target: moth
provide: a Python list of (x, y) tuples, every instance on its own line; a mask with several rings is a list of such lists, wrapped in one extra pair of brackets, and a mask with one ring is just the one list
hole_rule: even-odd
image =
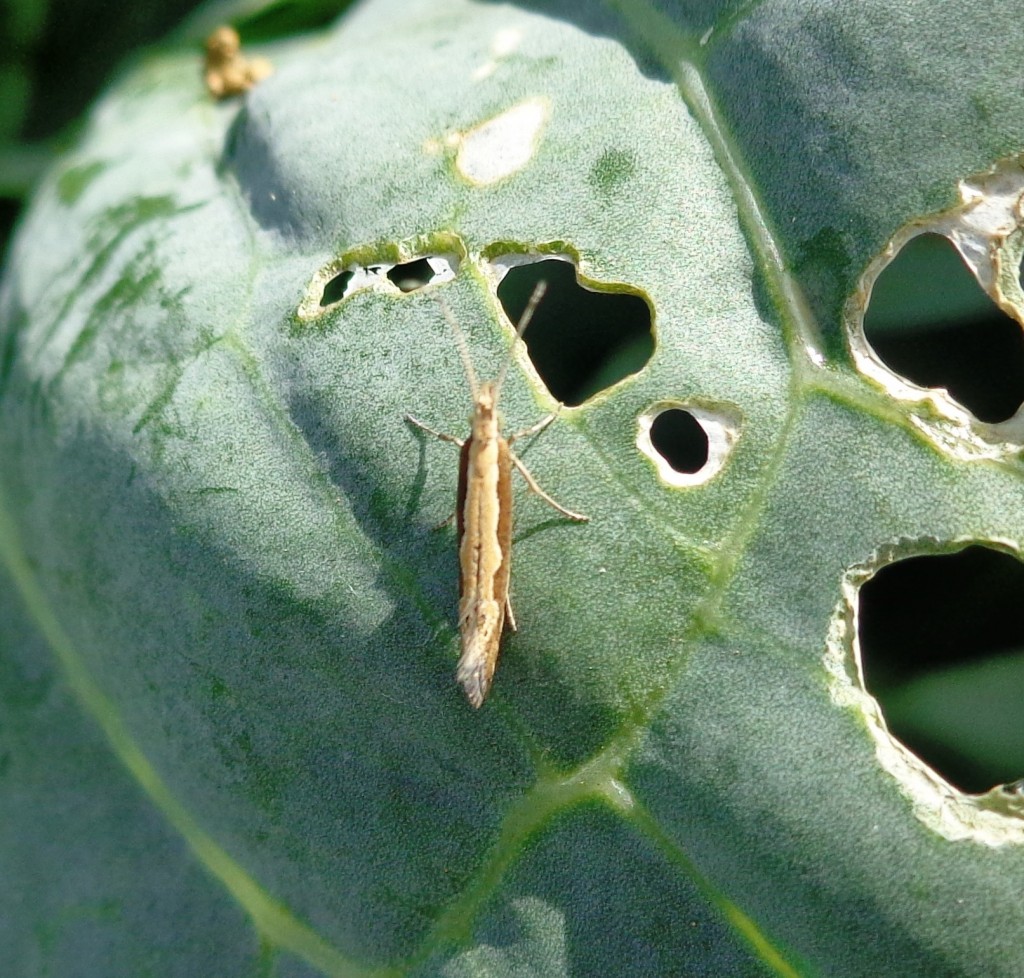
[[(504, 627), (517, 630), (509, 596), (512, 520), (511, 469), (517, 469), (533, 492), (568, 519), (583, 523), (589, 517), (567, 510), (543, 491), (525, 465), (510, 449), (516, 440), (541, 433), (556, 418), (556, 411), (534, 425), (506, 438), (501, 434), (501, 419), (497, 409), (501, 388), (512, 357), (513, 344), (495, 381), (479, 383), (464, 335), (449, 307), (438, 297), (439, 304), (454, 333), (473, 401), (470, 436), (464, 440), (435, 430), (411, 415), (404, 416), (407, 422), (439, 439), (459, 445), (460, 455), (456, 511), (459, 557), (459, 626), (462, 652), (455, 674), (473, 708), (480, 708), (492, 685)], [(534, 290), (516, 328), (516, 340), (522, 337), (546, 289), (542, 281)]]

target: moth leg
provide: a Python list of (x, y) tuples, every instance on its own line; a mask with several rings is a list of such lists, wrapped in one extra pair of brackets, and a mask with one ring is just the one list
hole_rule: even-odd
[(505, 621), (506, 625), (510, 631), (514, 632), (518, 631), (516, 622), (514, 616), (509, 595), (506, 594), (505, 605)]
[[(419, 420), (410, 414), (406, 414), (404, 418), (407, 422), (420, 429), (434, 436), (443, 441), (451, 442), (462, 448), (464, 444), (463, 440), (453, 436), (439, 432)], [(451, 514), (431, 528), (434, 531), (443, 529), (455, 520), (457, 512), (453, 511)]]
[(578, 522), (588, 522), (589, 517), (569, 510), (559, 504), (541, 488), (527, 468), (515, 454), (510, 452), (509, 455), (513, 463), (525, 480), (530, 489), (556, 510), (568, 518)]
[(554, 421), (558, 413), (557, 411), (550, 414), (537, 423), (528, 428), (511, 435), (506, 439), (509, 445), (513, 444), (517, 440), (538, 434), (544, 430)]
[(439, 432), (424, 423), (410, 414), (407, 414), (403, 416), (405, 421), (443, 441), (454, 443), (461, 448), (465, 441), (454, 436)]

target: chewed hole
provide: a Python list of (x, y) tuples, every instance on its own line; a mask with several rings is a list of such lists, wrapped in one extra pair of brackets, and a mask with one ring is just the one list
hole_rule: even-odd
[(1001, 311), (983, 291), (951, 242), (940, 234), (923, 234), (912, 239), (883, 271), (874, 285), (864, 321), (865, 337), (879, 359), (892, 371), (921, 388), (945, 388), (950, 396), (982, 422), (998, 423), (1014, 415), (1024, 400), (1024, 332), (1018, 323)]
[(997, 785), (1018, 782), (1024, 773), (1024, 618), (1024, 565), (1015, 555), (977, 544), (955, 553), (904, 558), (882, 568), (859, 589), (858, 632), (865, 686), (880, 704), (890, 733), (963, 792), (982, 793)]
[(739, 411), (728, 405), (702, 406), (678, 402), (662, 402), (651, 406), (638, 420), (637, 448), (653, 461), (661, 481), (676, 487), (690, 487), (703, 484), (720, 472), (730, 455), (739, 435)]
[(403, 292), (411, 292), (430, 284), (435, 278), (437, 274), (427, 258), (421, 258), (413, 261), (395, 265), (387, 273), (387, 278)]
[(651, 426), (650, 439), (654, 448), (676, 472), (691, 474), (698, 472), (707, 463), (709, 448), (708, 436), (701, 424), (690, 411), (681, 409), (669, 409), (657, 415)]
[(615, 285), (616, 292), (600, 290), (595, 286), (579, 284), (575, 265), (559, 258), (520, 263), (509, 268), (497, 289), (497, 295), (511, 323), (518, 322), (537, 283), (543, 280), (548, 287), (524, 337), (531, 361), (553, 397), (569, 406), (577, 406), (600, 391), (641, 370), (653, 354), (654, 345), (651, 308), (640, 295)]
[(321, 307), (326, 307), (344, 298), (355, 273), (351, 270), (345, 270), (328, 281), (324, 287), (322, 296), (319, 303)]
[(406, 262), (397, 263), (382, 261), (345, 262), (343, 258), (334, 260), (316, 273), (298, 309), (299, 318), (307, 320), (315, 319), (326, 310), (360, 291), (371, 290), (396, 295), (411, 292), (429, 285), (454, 279), (461, 260), (459, 255), (454, 253), (429, 254)]

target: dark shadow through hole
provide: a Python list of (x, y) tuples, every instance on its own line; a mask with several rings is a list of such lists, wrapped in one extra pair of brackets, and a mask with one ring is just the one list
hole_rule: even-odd
[(651, 425), (650, 438), (653, 446), (677, 472), (692, 474), (698, 472), (708, 462), (709, 442), (705, 430), (693, 414), (683, 409), (669, 409), (658, 414)]
[(1001, 311), (981, 289), (951, 242), (939, 234), (924, 234), (911, 240), (877, 279), (864, 320), (865, 337), (877, 355), (893, 371), (922, 387), (947, 389), (952, 397), (982, 421), (993, 423), (1011, 418), (1024, 400), (1024, 333), (1018, 323)]
[(387, 278), (403, 292), (412, 292), (427, 285), (433, 280), (435, 273), (429, 262), (425, 257), (409, 262), (396, 265), (388, 271)]
[(511, 322), (517, 323), (537, 283), (543, 279), (547, 284), (547, 290), (524, 337), (531, 360), (552, 396), (564, 404), (574, 406), (643, 368), (654, 351), (651, 312), (646, 302), (635, 293), (595, 291), (578, 284), (575, 265), (562, 260), (548, 259), (510, 268), (498, 288), (497, 296)]
[[(232, 21), (243, 37), (246, 44), (269, 42), (291, 34), (310, 32), (329, 25), (353, 0), (344, 0), (337, 4), (311, 4), (295, 0), (284, 0), (284, 2), (258, 6), (253, 4), (243, 10), (239, 8), (240, 16)], [(246, 16), (248, 10), (254, 11)]]
[(859, 635), (866, 688), (879, 702), (891, 733), (962, 791), (977, 793), (1024, 775), (1024, 569), (1024, 565), (1012, 555), (976, 544), (956, 553), (905, 558), (883, 568), (860, 588), (859, 600)]
[(323, 293), (320, 302), (320, 307), (325, 307), (341, 300), (344, 296), (347, 288), (355, 273), (349, 269), (340, 273), (329, 280), (324, 287)]

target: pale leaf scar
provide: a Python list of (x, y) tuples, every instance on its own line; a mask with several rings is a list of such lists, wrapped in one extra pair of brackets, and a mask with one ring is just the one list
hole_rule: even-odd
[[(460, 457), (456, 512), (459, 554), (459, 626), (462, 652), (455, 674), (473, 708), (480, 707), (489, 693), (497, 662), (504, 625), (517, 630), (509, 598), (509, 579), (512, 527), (511, 469), (516, 468), (532, 491), (566, 518), (583, 523), (589, 517), (567, 510), (545, 492), (510, 447), (518, 439), (538, 434), (549, 426), (558, 413), (554, 412), (531, 427), (505, 438), (501, 433), (497, 402), (511, 360), (513, 344), (495, 381), (479, 383), (464, 334), (447, 304), (439, 296), (438, 301), (455, 337), (473, 400), (469, 437), (464, 440), (437, 431), (409, 414), (405, 421), (440, 439), (460, 446)], [(536, 287), (516, 327), (516, 340), (522, 337), (544, 293), (546, 285), (541, 281)]]

